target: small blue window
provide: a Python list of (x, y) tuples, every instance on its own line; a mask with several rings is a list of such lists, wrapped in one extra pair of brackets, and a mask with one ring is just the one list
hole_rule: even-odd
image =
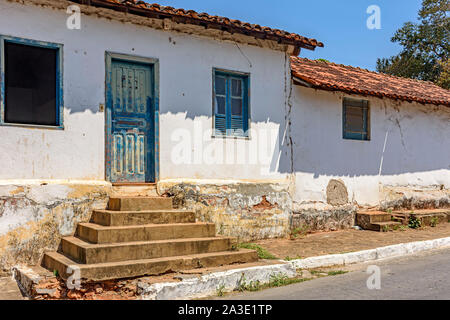
[(63, 112), (62, 77), (62, 45), (45, 42), (23, 39), (0, 35), (1, 69), (0, 87), (1, 91), (0, 104), (0, 125), (27, 125), (63, 128), (63, 121), (62, 116)]
[(248, 137), (249, 117), (249, 76), (245, 74), (241, 74), (214, 70), (214, 78), (213, 82), (214, 94), (214, 130), (215, 136)]
[(357, 140), (361, 140), (365, 141), (370, 140), (370, 112), (368, 102), (367, 100), (361, 100), (346, 98), (344, 98), (343, 103), (343, 138), (346, 139)]

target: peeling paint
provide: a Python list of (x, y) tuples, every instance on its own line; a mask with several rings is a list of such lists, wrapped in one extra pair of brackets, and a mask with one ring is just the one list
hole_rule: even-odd
[(110, 187), (97, 185), (57, 184), (33, 185), (9, 186), (0, 186), (0, 274), (9, 273), (11, 266), (17, 263), (38, 264), (44, 250), (56, 250), (62, 236), (73, 235), (78, 222), (84, 222), (89, 220), (93, 208), (105, 209), (107, 198)]
[(216, 223), (217, 234), (236, 237), (241, 241), (281, 237), (287, 236), (290, 227), (289, 223), (291, 211), (292, 201), (288, 191), (288, 185), (284, 183), (249, 183), (237, 182), (226, 184), (171, 182), (160, 182), (158, 186), (161, 192), (169, 196), (173, 196), (175, 206), (186, 208), (194, 210), (199, 221)]

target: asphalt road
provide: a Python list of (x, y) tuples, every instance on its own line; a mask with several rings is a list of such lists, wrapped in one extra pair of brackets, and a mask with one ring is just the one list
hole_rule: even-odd
[(450, 300), (450, 249), (445, 249), (422, 254), (371, 263), (380, 267), (380, 280), (381, 288), (369, 290), (367, 286), (367, 281), (370, 276), (367, 272), (368, 264), (356, 265), (337, 269), (351, 271), (346, 274), (321, 278), (288, 286), (274, 288), (252, 293), (243, 293), (228, 295), (223, 299), (238, 300), (244, 299), (253, 300), (333, 300), (337, 299), (352, 300), (358, 299), (365, 300), (376, 300), (407, 299), (430, 300), (441, 299)]

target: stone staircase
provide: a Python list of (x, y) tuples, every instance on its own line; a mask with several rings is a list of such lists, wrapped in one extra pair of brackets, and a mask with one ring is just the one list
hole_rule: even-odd
[(366, 230), (378, 231), (379, 232), (384, 232), (392, 230), (401, 225), (401, 223), (396, 221), (392, 221), (392, 214), (380, 211), (368, 211), (366, 212), (358, 212), (356, 215), (356, 224), (362, 228)]
[(421, 226), (429, 226), (434, 224), (438, 224), (450, 222), (450, 208), (439, 208), (441, 209), (403, 210), (398, 210), (391, 213), (380, 211), (376, 211), (358, 212), (356, 215), (356, 224), (365, 230), (382, 231), (388, 231), (396, 229), (401, 225), (408, 226), (410, 217), (417, 219), (420, 221)]
[(434, 224), (439, 224), (443, 223), (450, 222), (450, 208), (442, 208), (438, 209), (413, 210), (398, 210), (392, 212), (392, 219), (401, 223), (404, 225), (408, 225), (410, 217), (420, 220), (421, 226), (430, 226)]
[(211, 223), (204, 223), (196, 222), (194, 212), (190, 211), (173, 209), (171, 198), (152, 196), (144, 196), (136, 197), (129, 196), (110, 198), (107, 210), (94, 210), (89, 223), (79, 223), (75, 236), (63, 238), (58, 252), (46, 252), (41, 265), (53, 272), (57, 271), (64, 280), (73, 273), (67, 268), (79, 268), (82, 281), (99, 281), (150, 275), (156, 275), (190, 269), (219, 266), (232, 264), (253, 262), (259, 260), (256, 251), (244, 249), (236, 249), (236, 239), (229, 237), (220, 237), (215, 235), (215, 225)]

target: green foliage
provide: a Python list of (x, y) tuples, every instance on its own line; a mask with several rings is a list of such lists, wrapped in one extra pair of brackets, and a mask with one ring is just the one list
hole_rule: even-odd
[(408, 227), (413, 229), (417, 229), (421, 227), (421, 220), (416, 217), (413, 215), (412, 214), (409, 218), (409, 220)]
[(294, 257), (286, 256), (284, 260), (286, 261), (290, 261), (295, 260), (302, 259), (304, 258), (300, 256)]
[(439, 221), (439, 218), (437, 217), (433, 217), (430, 222), (430, 226), (432, 227), (436, 227)]
[(240, 245), (239, 243), (239, 248), (243, 248), (247, 249), (256, 250), (259, 258), (262, 259), (278, 259), (277, 257), (272, 254), (264, 248), (256, 244), (250, 243), (241, 243)]
[(290, 233), (290, 239), (293, 240), (294, 240), (300, 237), (305, 237), (309, 232), (310, 234), (310, 227), (306, 225), (304, 225), (293, 229)]
[(393, 75), (421, 80), (432, 81), (446, 89), (450, 89), (449, 65), (450, 33), (450, 19), (447, 14), (448, 8), (448, 0), (423, 0), (417, 23), (409, 22), (405, 23), (402, 28), (396, 31), (391, 41), (402, 45), (402, 50), (398, 55), (388, 58), (377, 59), (377, 71)]
[(56, 278), (57, 276), (58, 278), (59, 274), (58, 270), (53, 270), (53, 274)]
[(328, 271), (315, 270), (311, 270), (310, 273), (315, 276), (320, 277), (326, 276), (326, 275), (330, 276), (334, 276), (348, 273), (348, 271), (338, 270), (330, 271), (326, 272)]
[(317, 61), (329, 63), (331, 61), (321, 58), (315, 60)]
[(286, 274), (282, 273), (272, 274), (271, 273), (269, 283), (261, 284), (260, 280), (254, 281), (246, 282), (244, 274), (239, 281), (237, 291), (243, 292), (246, 291), (252, 291), (250, 292), (258, 291), (269, 288), (279, 287), (310, 280), (312, 279), (298, 278), (300, 277), (293, 278), (289, 278)]
[(224, 296), (225, 292), (225, 284), (224, 286), (223, 284), (219, 286), (216, 290), (217, 296), (220, 297)]
[(348, 271), (338, 270), (336, 271), (332, 271), (328, 272), (328, 275), (331, 276), (339, 275), (348, 273)]
[(310, 279), (298, 278), (288, 278), (287, 275), (283, 274), (284, 273), (280, 273), (278, 274), (273, 274), (270, 276), (270, 280), (268, 285), (270, 288), (284, 286), (296, 283), (304, 282)]

